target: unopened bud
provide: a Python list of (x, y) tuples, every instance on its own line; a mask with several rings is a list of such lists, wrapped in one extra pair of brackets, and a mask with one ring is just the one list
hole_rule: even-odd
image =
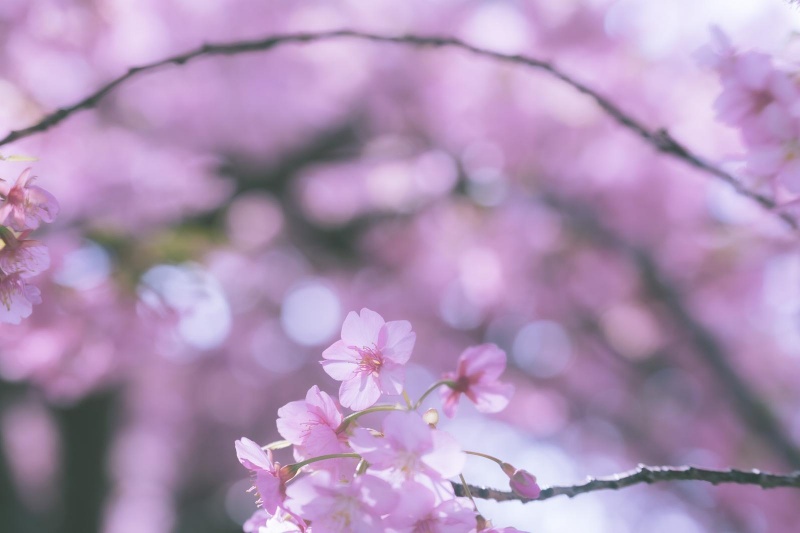
[(439, 421), (439, 415), (437, 410), (433, 408), (429, 408), (423, 415), (423, 420), (430, 426), (434, 428), (436, 427)]

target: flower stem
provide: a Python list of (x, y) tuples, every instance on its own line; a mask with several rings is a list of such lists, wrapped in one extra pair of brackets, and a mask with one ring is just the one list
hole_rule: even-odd
[(464, 450), (464, 453), (484, 458), (492, 461), (496, 463), (502, 467), (504, 463), (503, 461), (497, 458), (490, 455), (478, 452), (466, 450)]
[(307, 465), (312, 463), (317, 462), (324, 460), (342, 458), (354, 458), (361, 459), (361, 455), (354, 453), (341, 453), (337, 454), (329, 454), (311, 458), (291, 465), (286, 466), (294, 471), (298, 471), (301, 468)]
[(375, 412), (398, 410), (402, 410), (401, 406), (395, 405), (376, 405), (363, 410), (352, 413), (344, 418), (342, 422), (337, 429), (335, 433), (339, 434), (345, 431), (351, 423), (363, 415)]
[(413, 408), (412, 403), (408, 394), (404, 389), (402, 394), (405, 401), (407, 405), (408, 410), (413, 410)]
[(461, 481), (464, 488), (464, 492), (466, 496), (470, 499), (473, 505), (473, 507), (476, 512), (478, 511), (476, 502), (475, 501), (470, 491), (469, 486), (466, 481), (466, 480), (463, 475), (464, 474), (459, 474), (459, 477)]
[(414, 410), (416, 410), (431, 393), (439, 387), (443, 385), (446, 385), (452, 388), (456, 387), (456, 382), (449, 380), (441, 380), (436, 382), (428, 388), (414, 405)]

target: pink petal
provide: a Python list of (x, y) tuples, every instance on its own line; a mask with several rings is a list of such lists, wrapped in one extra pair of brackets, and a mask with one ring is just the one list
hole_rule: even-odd
[(415, 344), (416, 334), (412, 332), (412, 327), (409, 321), (391, 321), (385, 324), (386, 338), (386, 343), (381, 349), (383, 355), (400, 364), (404, 364), (409, 360)]
[(340, 403), (344, 406), (356, 411), (362, 410), (375, 404), (380, 397), (381, 393), (376, 379), (370, 374), (359, 374), (350, 379), (343, 381), (340, 387), (339, 396)]
[(235, 443), (237, 457), (241, 464), (247, 468), (256, 471), (260, 470), (273, 471), (274, 469), (271, 457), (271, 452), (265, 452), (258, 444), (251, 440), (243, 437)]
[(485, 344), (474, 346), (466, 349), (459, 358), (459, 374), (464, 374), (468, 376), (481, 375), (482, 379), (493, 380), (499, 378), (504, 371), (506, 366), (506, 353), (494, 344)]
[(513, 385), (496, 382), (482, 384), (476, 385), (467, 392), (468, 397), (474, 402), (477, 410), (483, 413), (494, 413), (499, 412), (506, 408), (514, 391)]
[(450, 478), (459, 475), (463, 470), (466, 460), (466, 456), (461, 450), (459, 443), (450, 435), (440, 430), (435, 430), (432, 435), (433, 441), (433, 450), (423, 457), (423, 462), (438, 473), (444, 478)]
[(360, 316), (354, 312), (350, 312), (343, 323), (342, 332), (342, 340), (346, 346), (368, 347), (377, 343), (380, 331), (385, 323), (384, 319), (377, 313), (364, 307), (361, 311)]
[(405, 367), (386, 362), (381, 369), (379, 376), (380, 388), (383, 393), (391, 395), (397, 395), (402, 393), (404, 384), (405, 374)]

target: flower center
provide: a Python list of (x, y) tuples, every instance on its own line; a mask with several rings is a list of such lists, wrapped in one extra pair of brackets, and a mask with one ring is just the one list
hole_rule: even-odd
[(384, 357), (380, 350), (374, 345), (371, 347), (351, 347), (357, 351), (361, 358), (358, 365), (361, 371), (367, 373), (379, 373), (384, 363)]

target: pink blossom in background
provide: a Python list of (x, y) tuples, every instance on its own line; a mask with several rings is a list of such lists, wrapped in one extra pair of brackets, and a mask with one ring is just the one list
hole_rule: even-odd
[(342, 381), (339, 397), (341, 404), (354, 410), (361, 410), (374, 404), (382, 394), (396, 395), (402, 393), (405, 373), (403, 366), (410, 358), (416, 338), (408, 321), (394, 321), (386, 322), (377, 312), (364, 308), (360, 313), (350, 312), (346, 318), (342, 327), (342, 338), (324, 351), (322, 365), (326, 373), (336, 380)]
[(8, 225), (17, 231), (33, 230), (39, 227), (41, 221), (49, 223), (54, 221), (59, 211), (59, 204), (53, 195), (40, 187), (32, 184), (34, 178), (31, 174), (31, 169), (26, 169), (17, 179), (13, 186), (9, 186), (7, 182), (0, 180), (0, 195), (5, 200), (0, 207), (0, 224)]
[(486, 413), (493, 413), (501, 411), (506, 407), (513, 393), (514, 389), (512, 385), (498, 381), (506, 366), (506, 353), (494, 344), (486, 344), (467, 348), (459, 357), (456, 371), (443, 374), (444, 379), (455, 382), (454, 386), (441, 387), (441, 395), (443, 403), (443, 410), (448, 417), (454, 417), (461, 394), (467, 396), (475, 404), (478, 411)]

